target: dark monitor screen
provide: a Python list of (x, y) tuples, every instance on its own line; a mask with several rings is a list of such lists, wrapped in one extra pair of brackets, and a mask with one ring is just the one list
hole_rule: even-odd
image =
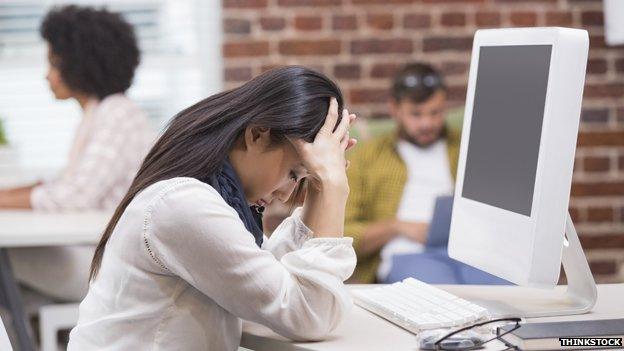
[(471, 124), (462, 193), (463, 197), (504, 209), (530, 217), (535, 182), (545, 103), (552, 45), (520, 45), (518, 46), (485, 46), (480, 48)]

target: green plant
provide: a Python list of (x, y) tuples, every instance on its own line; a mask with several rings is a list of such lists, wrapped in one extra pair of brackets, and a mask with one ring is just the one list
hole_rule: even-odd
[(2, 122), (1, 118), (0, 121), (0, 146), (8, 144)]

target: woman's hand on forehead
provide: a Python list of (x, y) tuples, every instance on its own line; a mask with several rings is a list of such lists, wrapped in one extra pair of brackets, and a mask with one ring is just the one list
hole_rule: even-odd
[(324, 123), (313, 142), (309, 143), (302, 140), (289, 139), (300, 157), (303, 165), (308, 171), (312, 177), (318, 181), (325, 179), (346, 178), (345, 169), (347, 165), (344, 154), (346, 150), (354, 146), (357, 141), (349, 136), (349, 128), (351, 124), (357, 117), (353, 114), (349, 114), (347, 109), (343, 109), (341, 121), (338, 123), (338, 104), (336, 98), (331, 98), (327, 115)]

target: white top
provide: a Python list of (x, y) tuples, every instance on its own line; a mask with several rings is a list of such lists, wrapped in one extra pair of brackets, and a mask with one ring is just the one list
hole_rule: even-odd
[[(450, 195), (453, 191), (453, 184), (448, 157), (446, 140), (440, 140), (425, 148), (417, 146), (405, 140), (400, 140), (397, 144), (397, 151), (407, 167), (407, 180), (397, 212), (397, 219), (404, 221), (417, 222), (430, 222), (432, 217), (436, 198), (443, 195)], [(384, 281), (391, 269), (392, 256), (400, 254), (418, 253), (423, 251), (425, 245), (402, 236), (398, 236), (386, 244), (380, 252), (381, 262), (378, 269), (377, 278)]]
[(93, 100), (88, 103), (83, 116), (77, 128), (66, 166), (57, 178), (34, 188), (30, 200), (33, 209), (46, 211), (96, 209), (114, 208), (124, 196), (154, 139), (154, 133), (146, 115), (135, 103), (122, 94), (113, 94), (100, 101)]
[(351, 238), (312, 238), (312, 232), (301, 222), (299, 209), (283, 222), (263, 245), (263, 249), (258, 248), (251, 233), (246, 230), (236, 211), (227, 204), (214, 188), (193, 178), (174, 178), (154, 184), (143, 191), (130, 203), (113, 232), (104, 254), (100, 272), (80, 306), (78, 325), (71, 332), (68, 350), (237, 350), (241, 335), (241, 318), (266, 325), (282, 335), (295, 339), (320, 339), (335, 327), (352, 306), (352, 300), (343, 283), (353, 272), (356, 262)]

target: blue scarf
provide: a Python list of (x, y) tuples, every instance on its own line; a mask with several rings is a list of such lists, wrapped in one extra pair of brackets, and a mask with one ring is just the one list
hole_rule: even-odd
[(263, 241), (262, 220), (262, 213), (265, 207), (255, 206), (249, 206), (246, 199), (241, 182), (227, 157), (223, 162), (221, 170), (216, 172), (210, 179), (208, 183), (216, 189), (226, 202), (230, 206), (235, 209), (246, 228), (254, 236), (256, 244), (260, 247)]

